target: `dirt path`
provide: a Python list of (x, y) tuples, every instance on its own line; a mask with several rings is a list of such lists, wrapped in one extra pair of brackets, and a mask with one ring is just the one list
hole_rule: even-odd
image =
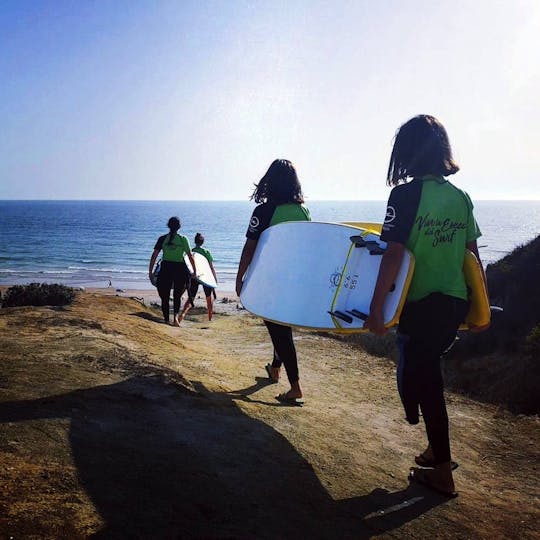
[(538, 418), (517, 417), (456, 395), (448, 395), (454, 457), (461, 465), (455, 475), (460, 496), (450, 502), (406, 481), (413, 456), (425, 447), (423, 426), (410, 427), (404, 422), (395, 386), (394, 365), (389, 361), (374, 358), (348, 344), (307, 332), (296, 333), (306, 405), (302, 408), (281, 406), (274, 398), (287, 384), (269, 385), (263, 367), (272, 354), (265, 327), (252, 316), (218, 314), (210, 324), (195, 309), (180, 329), (159, 323), (159, 314), (133, 300), (82, 293), (74, 305), (64, 309), (13, 308), (0, 311), (0, 538), (316, 538), (538, 538), (540, 430)]

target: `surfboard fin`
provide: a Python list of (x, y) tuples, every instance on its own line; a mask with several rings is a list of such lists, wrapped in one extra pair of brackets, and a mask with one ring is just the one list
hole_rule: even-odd
[(365, 313), (355, 309), (352, 309), (347, 311), (357, 318), (362, 319), (360, 320), (366, 321), (368, 317), (369, 316)]
[(350, 237), (351, 242), (356, 246), (354, 247), (366, 247), (367, 244), (363, 237), (359, 235), (355, 235)]
[(374, 242), (368, 242), (367, 248), (369, 251), (370, 255), (382, 255), (385, 253), (385, 249), (380, 246), (377, 242), (373, 241)]
[(375, 240), (368, 240), (366, 241), (363, 237), (358, 235), (355, 235), (350, 237), (351, 242), (353, 243), (355, 247), (362, 248), (366, 247), (371, 255), (381, 255), (385, 253), (385, 248), (381, 247), (379, 243)]
[(353, 318), (350, 316), (340, 311), (335, 310), (337, 311), (328, 311), (329, 314), (350, 324), (351, 323), (353, 322)]

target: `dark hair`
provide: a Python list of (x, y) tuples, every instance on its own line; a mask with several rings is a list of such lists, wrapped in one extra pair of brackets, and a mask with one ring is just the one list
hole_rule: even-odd
[(181, 227), (181, 223), (179, 218), (175, 216), (172, 217), (168, 219), (167, 225), (170, 230), (169, 238), (168, 241), (168, 245), (171, 245), (173, 240), (176, 233), (180, 228)]
[(453, 158), (449, 139), (446, 131), (442, 124), (435, 118), (429, 115), (418, 115), (403, 124), (398, 130), (395, 137), (387, 175), (387, 185), (395, 186), (404, 181), (409, 177), (421, 177), (429, 174), (446, 176), (457, 172), (459, 167)]
[(204, 236), (199, 232), (197, 232), (194, 239), (196, 246), (202, 246), (202, 245), (204, 242)]
[(293, 165), (290, 161), (283, 159), (276, 159), (272, 163), (267, 171), (258, 184), (255, 184), (255, 188), (250, 198), (257, 203), (267, 202), (272, 202), (276, 204), (295, 203), (302, 204), (304, 200), (300, 183), (295, 169)]

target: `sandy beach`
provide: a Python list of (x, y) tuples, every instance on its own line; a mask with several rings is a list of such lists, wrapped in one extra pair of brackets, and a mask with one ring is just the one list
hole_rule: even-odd
[(455, 476), (459, 497), (450, 501), (406, 480), (414, 458), (425, 446), (423, 426), (406, 425), (395, 386), (395, 365), (390, 359), (373, 357), (357, 345), (308, 331), (295, 332), (305, 403), (304, 407), (288, 407), (277, 402), (274, 395), (288, 388), (285, 381), (270, 385), (263, 368), (272, 356), (271, 344), (261, 320), (240, 309), (236, 295), (219, 294), (213, 321), (207, 322), (204, 298), (200, 298), (179, 329), (162, 323), (156, 291), (97, 290), (80, 292), (72, 305), (61, 307), (25, 307), (0, 309), (0, 492), (0, 538), (105, 538), (320, 539), (415, 538), (538, 538), (540, 433), (538, 417), (517, 416), (497, 407), (448, 393), (454, 459), (460, 464)]
[[(97, 288), (88, 287), (90, 288), (84, 288), (84, 292), (117, 297), (134, 299), (149, 307), (161, 306), (161, 301), (156, 289), (124, 289), (111, 287)], [(214, 300), (214, 309), (217, 314), (236, 314), (247, 313), (243, 307), (238, 297), (235, 292), (216, 290), (216, 296)], [(201, 286), (195, 300), (195, 308), (204, 308), (206, 311), (206, 300)], [(187, 298), (187, 292), (182, 295), (182, 307)], [(170, 307), (172, 311), (172, 293), (170, 299)]]

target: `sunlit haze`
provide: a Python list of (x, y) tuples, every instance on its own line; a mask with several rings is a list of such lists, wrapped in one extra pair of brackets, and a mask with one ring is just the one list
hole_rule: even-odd
[(74, 199), (245, 200), (274, 157), (290, 158), (297, 167), (307, 200), (387, 199), (389, 190), (384, 183), (393, 137), (398, 126), (417, 113), (435, 114), (446, 127), (461, 170), (453, 179), (475, 199), (540, 199), (537, 174), (540, 169), (539, 105), (540, 87), (540, 1), (500, 2), (490, 0), (394, 1), (151, 1), (4, 1), (0, 5), (0, 199)]

